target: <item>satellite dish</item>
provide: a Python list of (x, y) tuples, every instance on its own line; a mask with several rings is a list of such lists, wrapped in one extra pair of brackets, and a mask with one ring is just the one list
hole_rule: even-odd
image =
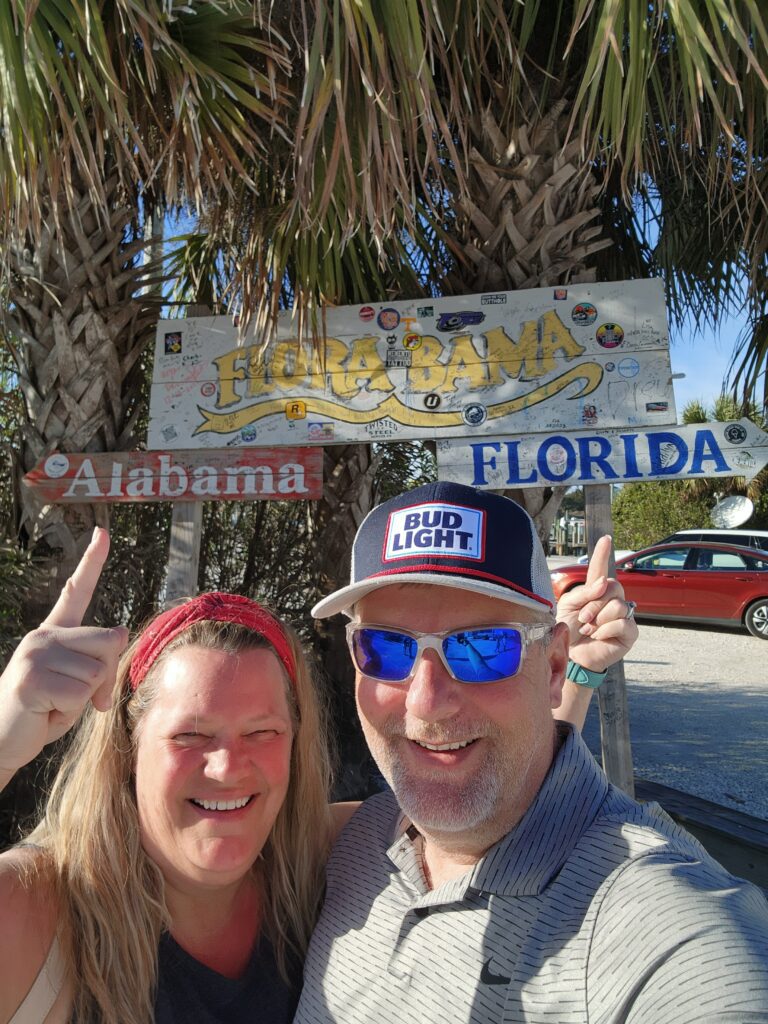
[(730, 496), (719, 501), (710, 513), (712, 521), (717, 528), (734, 529), (747, 522), (752, 515), (754, 508), (753, 502), (748, 498), (743, 496)]

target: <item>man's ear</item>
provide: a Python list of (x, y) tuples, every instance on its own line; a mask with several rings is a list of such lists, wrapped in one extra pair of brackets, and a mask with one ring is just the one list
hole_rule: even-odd
[(551, 673), (550, 680), (550, 704), (553, 709), (559, 707), (562, 701), (562, 693), (567, 671), (569, 646), (569, 631), (565, 623), (560, 622), (555, 625), (550, 642), (546, 651)]

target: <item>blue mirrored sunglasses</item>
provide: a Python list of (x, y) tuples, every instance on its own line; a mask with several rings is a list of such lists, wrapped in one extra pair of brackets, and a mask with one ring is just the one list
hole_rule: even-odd
[(396, 629), (385, 626), (351, 622), (346, 626), (347, 638), (353, 661), (359, 672), (373, 679), (389, 682), (403, 682), (409, 679), (422, 652), (427, 648), (436, 650), (452, 679), (467, 683), (488, 683), (515, 676), (519, 670), (528, 644), (533, 641), (547, 638), (553, 626), (545, 624), (510, 624), (480, 627), (431, 634)]

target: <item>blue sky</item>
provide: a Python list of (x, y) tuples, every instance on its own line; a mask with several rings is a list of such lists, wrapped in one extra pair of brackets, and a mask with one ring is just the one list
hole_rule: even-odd
[(701, 399), (708, 409), (720, 393), (723, 381), (730, 365), (734, 344), (744, 328), (746, 319), (742, 314), (726, 319), (718, 331), (708, 328), (701, 333), (695, 333), (693, 329), (671, 332), (670, 356), (673, 374), (685, 373), (685, 378), (674, 380), (675, 400), (679, 419), (685, 404), (694, 399)]

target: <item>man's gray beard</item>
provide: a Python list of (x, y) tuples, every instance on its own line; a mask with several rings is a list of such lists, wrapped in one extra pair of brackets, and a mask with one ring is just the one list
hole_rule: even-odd
[(400, 762), (379, 766), (394, 792), (401, 810), (420, 830), (438, 832), (462, 832), (480, 828), (496, 814), (501, 793), (501, 777), (494, 759), (493, 763), (484, 765), (484, 770), (475, 774), (460, 786), (445, 781), (445, 771), (441, 776), (436, 772), (431, 779), (424, 774), (415, 779)]
[(438, 743), (459, 740), (468, 734), (496, 740), (496, 745), (482, 764), (462, 783), (457, 782), (450, 769), (436, 768), (430, 773), (425, 770), (411, 774), (397, 755), (393, 744), (403, 736), (399, 729), (384, 727), (384, 737), (363, 724), (370, 749), (382, 774), (392, 789), (403, 812), (420, 830), (449, 833), (466, 832), (490, 824), (502, 810), (502, 804), (515, 799), (514, 790), (522, 789), (530, 764), (516, 764), (514, 754), (503, 756), (500, 745), (501, 737), (491, 735), (481, 726), (475, 728), (464, 726), (454, 730), (445, 726), (431, 730), (420, 730), (419, 738), (425, 742)]

